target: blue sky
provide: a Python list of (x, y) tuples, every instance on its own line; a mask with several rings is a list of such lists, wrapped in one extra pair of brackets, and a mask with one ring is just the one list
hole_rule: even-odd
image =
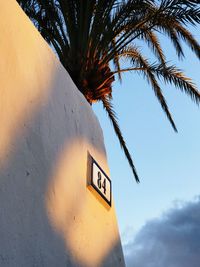
[[(115, 203), (121, 237), (124, 249), (129, 242), (133, 242), (135, 237), (140, 231), (147, 221), (162, 218), (162, 214), (172, 208), (179, 208), (180, 203), (190, 201), (194, 201), (195, 197), (199, 195), (200, 181), (200, 111), (199, 107), (192, 102), (190, 98), (174, 87), (170, 85), (162, 86), (168, 104), (178, 129), (178, 134), (175, 133), (165, 116), (151, 88), (145, 80), (140, 76), (127, 73), (123, 75), (123, 81), (121, 85), (116, 81), (113, 87), (113, 103), (119, 119), (119, 123), (128, 147), (132, 155), (140, 177), (141, 181), (139, 185), (135, 183), (131, 170), (120, 147), (116, 136), (101, 104), (94, 105), (94, 109), (99, 119), (103, 129), (108, 158), (113, 185)], [(179, 62), (170, 43), (164, 39), (165, 45), (165, 50), (168, 56), (168, 60), (180, 67), (197, 85), (200, 91), (200, 64), (190, 49), (184, 46), (185, 55), (185, 59)], [(199, 29), (197, 29), (193, 32), (197, 40), (200, 40)], [(144, 49), (147, 56), (148, 50)]]

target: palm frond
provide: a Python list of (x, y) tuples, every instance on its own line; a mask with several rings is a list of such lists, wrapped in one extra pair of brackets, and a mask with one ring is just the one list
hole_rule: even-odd
[(174, 29), (176, 30), (178, 36), (180, 36), (180, 38), (186, 42), (191, 49), (196, 55), (200, 60), (200, 46), (199, 44), (190, 32), (184, 27), (180, 24), (176, 22), (172, 25), (174, 25)]
[(107, 113), (114, 128), (116, 134), (119, 140), (121, 146), (125, 154), (134, 175), (136, 182), (139, 182), (139, 178), (135, 167), (133, 163), (133, 161), (130, 154), (128, 150), (120, 129), (117, 120), (116, 115), (114, 111), (111, 103), (109, 99), (105, 97), (102, 100), (103, 105)]
[[(199, 0), (124, 0), (83, 0), (16, 0), (31, 19), (42, 35), (46, 40), (55, 50), (61, 62), (69, 73), (77, 87), (84, 95), (88, 102), (92, 104), (96, 101), (102, 101), (104, 107), (111, 121), (118, 139), (131, 167), (136, 180), (139, 181), (137, 173), (129, 152), (127, 148), (117, 121), (115, 113), (111, 102), (112, 90), (112, 85), (115, 74), (121, 79), (122, 73), (128, 71), (141, 73), (151, 86), (163, 110), (175, 131), (177, 131), (175, 124), (170, 113), (159, 82), (169, 83), (172, 84), (190, 97), (196, 104), (200, 104), (200, 94), (193, 82), (180, 70), (174, 66), (168, 66), (163, 48), (162, 40), (159, 34), (164, 34), (172, 43), (175, 50), (179, 58), (184, 58), (184, 52), (182, 46), (183, 41), (200, 60), (200, 48), (199, 43), (187, 28), (188, 24), (194, 26), (200, 23), (200, 4)], [(139, 40), (148, 45), (155, 56), (156, 62), (152, 64), (150, 59), (144, 56), (142, 50), (138, 49), (137, 42)], [(125, 59), (129, 65), (125, 67), (122, 63), (121, 59)]]
[(142, 41), (143, 39), (145, 43), (146, 41), (148, 45), (152, 50), (160, 62), (164, 65), (166, 60), (164, 53), (159, 40), (157, 36), (154, 31), (150, 30), (146, 30), (142, 36), (141, 37)]
[(176, 67), (174, 66), (165, 66), (164, 68), (162, 64), (158, 65), (155, 64), (150, 66), (151, 71), (156, 74), (159, 78), (164, 80), (165, 82), (173, 84), (177, 88), (178, 88), (185, 93), (190, 96), (190, 97), (195, 103), (199, 105), (200, 103), (200, 93), (195, 85), (191, 80), (190, 78), (186, 77), (182, 71)]
[(130, 48), (123, 50), (123, 55), (124, 57), (126, 53), (127, 58), (130, 58), (131, 61), (133, 66), (135, 66), (140, 71), (141, 71), (144, 76), (151, 85), (154, 92), (163, 110), (172, 126), (176, 133), (177, 131), (177, 129), (175, 124), (173, 120), (166, 101), (164, 97), (161, 89), (152, 70), (152, 67), (148, 60), (143, 57), (140, 52), (136, 47), (129, 47)]

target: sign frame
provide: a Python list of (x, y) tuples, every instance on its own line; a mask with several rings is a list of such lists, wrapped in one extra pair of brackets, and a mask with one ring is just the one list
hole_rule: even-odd
[[(94, 159), (90, 154), (91, 162), (90, 167), (91, 169), (90, 184), (94, 189), (103, 199), (111, 208), (112, 205), (112, 184), (111, 180), (108, 176)], [(108, 181), (110, 185), (110, 201), (106, 198), (99, 188), (95, 185), (94, 181), (93, 164), (95, 164), (100, 171), (101, 171)]]

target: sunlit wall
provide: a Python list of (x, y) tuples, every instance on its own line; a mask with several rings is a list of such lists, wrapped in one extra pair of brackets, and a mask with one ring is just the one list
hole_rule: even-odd
[(124, 262), (115, 215), (114, 206), (110, 207), (92, 191), (87, 187), (88, 163), (88, 152), (92, 155), (105, 171), (109, 175), (102, 132), (98, 122), (90, 107), (81, 94), (76, 88), (68, 75), (46, 43), (14, 0), (0, 1), (0, 120), (1, 124), (0, 137), (0, 266), (22, 267), (33, 266), (86, 266), (90, 267), (103, 266), (124, 266)]

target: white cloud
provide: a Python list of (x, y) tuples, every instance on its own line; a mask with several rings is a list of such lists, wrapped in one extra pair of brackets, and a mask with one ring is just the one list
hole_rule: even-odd
[(158, 219), (152, 220), (146, 223), (138, 233), (133, 241), (129, 241), (125, 246), (125, 256), (127, 267), (200, 267), (200, 197), (196, 201), (177, 206), (166, 213)]

